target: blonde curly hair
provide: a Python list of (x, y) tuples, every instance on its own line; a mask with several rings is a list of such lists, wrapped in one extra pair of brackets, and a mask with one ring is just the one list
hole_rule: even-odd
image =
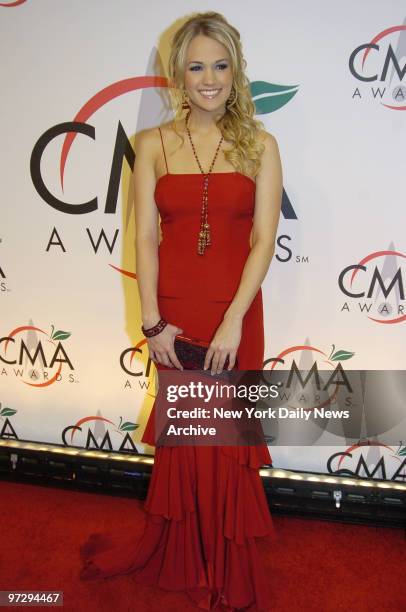
[(194, 37), (200, 34), (207, 36), (221, 43), (228, 50), (231, 60), (233, 82), (230, 97), (226, 104), (226, 113), (216, 122), (225, 140), (231, 142), (232, 148), (224, 152), (226, 160), (230, 162), (239, 172), (254, 177), (258, 174), (261, 164), (261, 156), (264, 149), (262, 142), (258, 137), (260, 132), (264, 127), (263, 123), (254, 118), (255, 106), (251, 96), (248, 79), (245, 73), (246, 63), (243, 54), (239, 32), (219, 13), (210, 11), (202, 13), (195, 13), (178, 29), (173, 38), (169, 60), (169, 73), (170, 85), (169, 92), (171, 97), (176, 120), (182, 119), (185, 113), (183, 93), (187, 49), (189, 44)]

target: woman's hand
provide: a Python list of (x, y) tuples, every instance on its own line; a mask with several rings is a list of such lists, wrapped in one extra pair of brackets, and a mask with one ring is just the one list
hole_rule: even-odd
[(237, 350), (241, 340), (242, 330), (242, 319), (230, 319), (224, 318), (221, 324), (219, 325), (207, 351), (204, 365), (204, 369), (208, 369), (211, 361), (211, 374), (220, 373), (223, 369), (227, 356), (229, 357), (229, 361), (228, 370), (231, 370), (235, 365)]
[(175, 367), (183, 371), (183, 365), (179, 362), (174, 349), (174, 340), (176, 335), (180, 334), (184, 331), (178, 327), (168, 323), (163, 330), (158, 334), (147, 339), (149, 349), (150, 357), (154, 362), (157, 362), (169, 367)]

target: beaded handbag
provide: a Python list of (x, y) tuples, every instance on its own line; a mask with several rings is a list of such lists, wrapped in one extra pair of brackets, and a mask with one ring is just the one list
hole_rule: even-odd
[[(194, 338), (185, 337), (187, 336), (177, 335), (174, 341), (174, 349), (179, 360), (183, 367), (187, 370), (203, 370), (206, 354), (210, 344)], [(229, 363), (229, 359), (227, 355), (223, 368), (223, 370), (227, 370)], [(238, 367), (236, 362), (235, 367)]]

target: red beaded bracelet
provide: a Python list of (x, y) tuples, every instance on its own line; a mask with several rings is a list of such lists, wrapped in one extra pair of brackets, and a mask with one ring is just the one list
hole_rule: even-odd
[(145, 329), (142, 325), (141, 329), (143, 333), (146, 337), (152, 337), (158, 334), (166, 327), (167, 323), (166, 319), (161, 318), (158, 323), (154, 326), (148, 329)]

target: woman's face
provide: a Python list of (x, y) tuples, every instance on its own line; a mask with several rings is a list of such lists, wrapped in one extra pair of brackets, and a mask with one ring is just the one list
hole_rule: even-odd
[(184, 81), (184, 85), (192, 107), (196, 105), (199, 109), (214, 112), (221, 110), (224, 112), (226, 103), (231, 91), (233, 80), (231, 62), (229, 53), (225, 46), (217, 41), (204, 35), (197, 35), (191, 41), (187, 50)]

